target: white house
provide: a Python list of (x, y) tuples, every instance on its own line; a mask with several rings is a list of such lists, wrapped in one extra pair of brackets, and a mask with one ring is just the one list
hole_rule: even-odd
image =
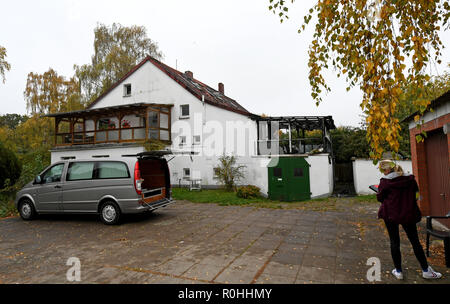
[[(327, 196), (333, 192), (333, 171), (332, 150), (329, 130), (335, 128), (331, 116), (305, 117), (300, 116), (282, 117), (262, 117), (249, 112), (237, 102), (225, 95), (223, 83), (219, 83), (216, 90), (195, 79), (192, 72), (180, 72), (151, 57), (147, 57), (84, 110), (47, 115), (55, 118), (55, 144), (51, 152), (52, 163), (64, 159), (80, 159), (106, 157), (119, 157), (144, 151), (144, 142), (160, 141), (173, 151), (194, 151), (195, 156), (181, 155), (170, 157), (171, 183), (175, 185), (187, 185), (194, 179), (200, 180), (203, 187), (219, 187), (215, 174), (219, 157), (224, 154), (236, 154), (239, 164), (245, 165), (245, 179), (239, 183), (259, 186), (263, 194), (275, 198), (290, 200), (299, 199), (290, 195), (299, 191), (298, 185), (303, 183), (301, 198)], [(321, 129), (323, 137), (314, 139), (305, 138), (305, 130)]]

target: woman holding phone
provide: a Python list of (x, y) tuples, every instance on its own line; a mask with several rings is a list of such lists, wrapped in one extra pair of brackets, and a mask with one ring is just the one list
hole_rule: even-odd
[(426, 279), (438, 279), (442, 277), (441, 273), (435, 271), (428, 265), (427, 260), (419, 240), (416, 224), (421, 221), (421, 213), (417, 204), (416, 195), (419, 189), (416, 181), (413, 175), (404, 174), (402, 168), (391, 160), (382, 160), (379, 165), (379, 169), (384, 175), (381, 179), (378, 187), (377, 200), (382, 202), (377, 217), (384, 220), (390, 239), (391, 253), (395, 268), (392, 270), (392, 274), (398, 279), (403, 279), (402, 265), (401, 260), (399, 226), (402, 226), (413, 248), (416, 257), (419, 262), (422, 269), (422, 276)]

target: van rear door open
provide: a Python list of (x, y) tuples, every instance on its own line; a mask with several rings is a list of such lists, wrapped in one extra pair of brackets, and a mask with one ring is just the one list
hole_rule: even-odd
[(159, 150), (157, 151), (148, 151), (130, 155), (121, 155), (124, 157), (137, 157), (134, 175), (136, 192), (142, 196), (142, 203), (153, 206), (156, 205), (163, 205), (172, 202), (171, 192), (170, 173), (168, 165), (168, 161), (163, 157), (167, 155), (190, 155), (192, 160), (192, 155), (198, 154), (198, 152), (188, 151), (182, 151), (176, 152), (168, 150)]
[(139, 163), (140, 177), (142, 181), (141, 185), (142, 191), (142, 195), (143, 201), (147, 204), (164, 199), (165, 198), (170, 199), (170, 176), (168, 166), (166, 161), (164, 158), (152, 157), (146, 157), (144, 158), (139, 158), (138, 161)]

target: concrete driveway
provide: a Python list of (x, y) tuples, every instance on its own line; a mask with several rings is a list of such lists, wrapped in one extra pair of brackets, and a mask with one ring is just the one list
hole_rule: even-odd
[[(43, 216), (31, 222), (26, 222), (17, 217), (0, 220), (0, 283), (69, 283), (66, 274), (76, 264), (67, 263), (69, 258), (74, 257), (80, 261), (81, 283), (338, 283), (368, 283), (367, 272), (372, 265), (367, 266), (367, 260), (373, 256), (381, 261), (381, 283), (399, 283), (389, 273), (392, 268), (388, 239), (384, 228), (376, 217), (376, 205), (353, 207), (343, 211), (321, 211), (268, 209), (237, 206), (220, 206), (213, 204), (195, 204), (187, 202), (179, 202), (146, 216), (127, 216), (121, 226), (104, 226), (96, 216)], [(406, 276), (405, 283), (428, 283), (420, 276), (419, 267), (404, 233), (402, 251)], [(438, 283), (450, 283), (450, 271), (442, 266), (434, 266), (445, 275)]]

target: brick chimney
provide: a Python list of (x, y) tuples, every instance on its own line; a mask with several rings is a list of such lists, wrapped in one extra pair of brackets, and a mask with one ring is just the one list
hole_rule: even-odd
[(222, 94), (224, 95), (224, 84), (223, 83), (219, 83), (218, 86), (218, 91)]
[(188, 79), (192, 80), (193, 78), (193, 72), (189, 71), (185, 71), (185, 74)]

